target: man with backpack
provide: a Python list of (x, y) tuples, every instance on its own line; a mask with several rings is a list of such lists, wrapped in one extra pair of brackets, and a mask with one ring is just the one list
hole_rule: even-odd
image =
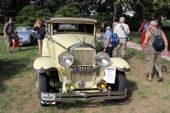
[(158, 28), (158, 22), (156, 20), (152, 20), (149, 25), (149, 29), (146, 33), (144, 43), (143, 41), (143, 46), (142, 50), (145, 54), (146, 69), (146, 73), (149, 81), (152, 81), (153, 73), (154, 66), (159, 75), (159, 80), (157, 81), (163, 81), (163, 77), (161, 69), (162, 65), (161, 60), (161, 54), (163, 51), (163, 55), (167, 55), (168, 53), (168, 42), (165, 34), (162, 30)]
[(104, 47), (103, 51), (108, 53), (111, 58), (112, 56), (112, 54), (113, 48), (117, 46), (119, 42), (119, 40), (117, 34), (113, 33), (112, 29), (110, 29), (112, 28), (108, 26), (106, 29), (106, 31), (103, 38), (104, 40)]
[(5, 41), (6, 39), (6, 44), (7, 48), (6, 49), (8, 50), (5, 50), (9, 53), (13, 53), (10, 51), (10, 45), (12, 41), (12, 38), (14, 33), (13, 20), (10, 16), (9, 19), (7, 23), (6, 22), (3, 30), (4, 36)]
[(110, 58), (112, 55), (113, 46), (111, 44), (112, 30), (111, 32), (112, 29), (108, 26), (106, 29), (106, 31), (103, 37), (104, 45), (103, 51), (109, 54)]
[(119, 43), (115, 49), (114, 48), (113, 55), (116, 57), (120, 57), (124, 58), (126, 46), (127, 46), (127, 41), (129, 40), (128, 36), (130, 32), (129, 26), (126, 24), (125, 23), (125, 18), (124, 17), (120, 17), (119, 22), (119, 24), (117, 24), (114, 30), (114, 33), (118, 35), (119, 41)]

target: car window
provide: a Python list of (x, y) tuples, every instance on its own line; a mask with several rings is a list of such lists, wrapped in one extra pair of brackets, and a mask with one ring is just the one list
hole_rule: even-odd
[(93, 36), (94, 30), (94, 25), (92, 24), (76, 24), (62, 23), (54, 23), (53, 26), (53, 34), (66, 33), (79, 33), (92, 34)]

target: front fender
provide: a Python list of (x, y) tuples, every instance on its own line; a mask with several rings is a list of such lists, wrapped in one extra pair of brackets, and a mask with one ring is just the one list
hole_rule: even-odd
[(38, 73), (42, 73), (50, 69), (52, 69), (56, 68), (56, 64), (55, 64), (54, 60), (49, 57), (41, 57), (37, 58), (34, 62), (33, 67)]
[(65, 68), (60, 65), (59, 63), (55, 62), (52, 58), (48, 57), (41, 57), (37, 58), (34, 62), (33, 67), (38, 73), (42, 73), (47, 72), (54, 69), (54, 70), (57, 69), (59, 73), (60, 76), (64, 76), (65, 74)]
[(65, 68), (60, 65), (58, 64), (60, 63), (55, 62), (52, 58), (48, 57), (41, 57), (37, 58), (34, 62), (33, 67), (38, 73), (42, 73), (47, 72), (54, 69), (54, 70), (57, 69), (59, 78), (61, 82), (62, 80), (63, 84), (63, 92), (67, 91), (65, 87), (65, 84), (64, 83), (66, 82), (66, 78), (65, 73), (66, 75), (65, 71)]
[(111, 63), (110, 63), (109, 67), (113, 67), (111, 66), (115, 67), (120, 71), (126, 72), (130, 71), (130, 64), (129, 66), (128, 62), (121, 58), (115, 57), (117, 58), (112, 58), (110, 59)]

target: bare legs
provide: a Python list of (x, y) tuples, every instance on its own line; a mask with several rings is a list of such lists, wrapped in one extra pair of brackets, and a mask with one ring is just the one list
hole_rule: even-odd
[(38, 39), (38, 46), (39, 52), (37, 53), (41, 55), (42, 53), (43, 40), (42, 39)]
[(10, 52), (10, 43), (6, 43), (6, 46), (7, 52)]
[(152, 81), (152, 74), (150, 73), (149, 72), (147, 76), (149, 81)]

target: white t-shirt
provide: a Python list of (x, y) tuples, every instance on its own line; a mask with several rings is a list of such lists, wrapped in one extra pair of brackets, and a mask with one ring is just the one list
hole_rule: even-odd
[[(119, 38), (126, 38), (126, 34), (128, 35), (130, 32), (129, 26), (126, 24), (125, 23), (122, 23), (121, 24), (120, 23), (116, 25), (115, 29), (114, 29), (114, 33), (116, 33), (118, 35)], [(122, 29), (123, 26), (124, 30)], [(126, 31), (124, 32), (124, 31)], [(122, 27), (121, 26), (122, 26)], [(126, 33), (126, 34), (125, 34)]]

